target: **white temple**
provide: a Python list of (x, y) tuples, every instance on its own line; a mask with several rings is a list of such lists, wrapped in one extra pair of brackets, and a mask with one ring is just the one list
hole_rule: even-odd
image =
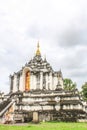
[(15, 92), (20, 91), (25, 92), (23, 91), (39, 90), (51, 90), (62, 89), (63, 87), (63, 80), (61, 71), (59, 71), (55, 72), (47, 61), (45, 57), (45, 59), (42, 59), (41, 54), (39, 48), (39, 42), (38, 44), (36, 54), (33, 58), (33, 59), (29, 61), (30, 62), (26, 64), (19, 72), (15, 73), (12, 75), (10, 75), (11, 87), (10, 85), (11, 92)]
[(39, 43), (38, 42), (36, 53), (32, 60), (31, 60), (23, 67), (17, 72), (12, 75), (10, 75), (10, 90), (9, 94), (5, 95), (2, 92), (0, 95), (0, 123), (9, 123), (14, 122), (12, 123), (19, 122), (27, 122), (31, 121), (35, 122), (44, 121), (55, 121), (53, 120), (62, 121), (87, 121), (87, 106), (86, 102), (84, 102), (79, 94), (78, 90), (76, 89), (72, 91), (66, 91), (64, 90), (62, 72), (60, 71), (55, 72), (47, 61), (46, 59), (47, 58), (43, 59), (42, 58), (39, 47)]

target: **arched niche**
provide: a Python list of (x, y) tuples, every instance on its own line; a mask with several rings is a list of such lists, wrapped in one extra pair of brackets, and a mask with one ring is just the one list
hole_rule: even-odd
[(25, 91), (30, 91), (30, 71), (27, 71), (25, 75)]
[(24, 71), (24, 91), (30, 91), (30, 68), (24, 68), (23, 73)]

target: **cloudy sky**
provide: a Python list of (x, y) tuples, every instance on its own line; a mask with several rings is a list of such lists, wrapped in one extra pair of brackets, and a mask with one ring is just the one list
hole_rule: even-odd
[(52, 66), (54, 70), (62, 70), (63, 76), (65, 78), (70, 78), (75, 82), (76, 82), (79, 89), (80, 89), (82, 84), (86, 81), (87, 81), (87, 0), (0, 0), (0, 91), (9, 92), (9, 75), (14, 73), (21, 69), (21, 67), (33, 57), (35, 53), (38, 40), (39, 40), (40, 44), (41, 52), (43, 57), (46, 55), (48, 61)]

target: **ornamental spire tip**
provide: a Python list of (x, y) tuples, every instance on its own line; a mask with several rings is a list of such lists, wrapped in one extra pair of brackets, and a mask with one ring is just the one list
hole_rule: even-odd
[(36, 56), (40, 56), (41, 55), (40, 51), (39, 47), (40, 48), (39, 42), (38, 40), (37, 47)]

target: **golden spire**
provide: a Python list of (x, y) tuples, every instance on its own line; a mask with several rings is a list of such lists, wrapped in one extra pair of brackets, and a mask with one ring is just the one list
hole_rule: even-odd
[(39, 43), (39, 42), (38, 40), (37, 47), (36, 56), (42, 55), (41, 54), (39, 48), (40, 48)]

